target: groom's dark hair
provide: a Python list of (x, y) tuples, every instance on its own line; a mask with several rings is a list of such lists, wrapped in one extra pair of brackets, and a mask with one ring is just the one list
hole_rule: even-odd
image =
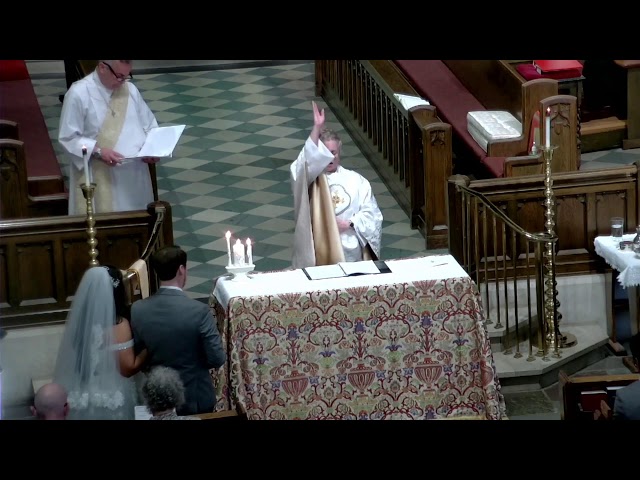
[(174, 279), (178, 272), (179, 266), (186, 266), (187, 262), (187, 253), (178, 246), (167, 246), (155, 252), (151, 257), (150, 262), (153, 269), (157, 275), (160, 281), (168, 281)]

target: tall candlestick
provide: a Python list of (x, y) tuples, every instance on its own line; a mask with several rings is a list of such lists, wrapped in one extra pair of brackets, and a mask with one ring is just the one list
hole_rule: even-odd
[(248, 266), (253, 264), (252, 255), (252, 245), (251, 240), (247, 237), (246, 244), (246, 250), (247, 262)]
[(545, 146), (546, 148), (550, 148), (551, 144), (551, 111), (549, 106), (546, 111), (545, 126)]
[(245, 253), (244, 246), (240, 240), (241, 239), (237, 239), (233, 247), (233, 262), (234, 266), (245, 266)]
[(227, 231), (225, 235), (227, 244), (228, 254), (228, 265), (230, 266), (233, 264), (232, 257), (230, 242), (230, 239), (231, 235), (230, 231)]
[(90, 186), (89, 170), (87, 154), (87, 148), (83, 144), (82, 149), (83, 160), (84, 166), (85, 180), (85, 184), (87, 187)]

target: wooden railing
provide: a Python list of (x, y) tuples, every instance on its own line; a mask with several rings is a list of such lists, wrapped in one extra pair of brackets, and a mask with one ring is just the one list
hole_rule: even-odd
[[(70, 307), (74, 293), (89, 264), (89, 247), (87, 243), (86, 216), (69, 216), (0, 221), (0, 320), (3, 328), (32, 326), (63, 322)], [(95, 215), (98, 243), (99, 263), (125, 267), (146, 255), (156, 247), (173, 244), (173, 233), (171, 207), (167, 202), (153, 202), (146, 210)]]
[(316, 60), (316, 95), (322, 96), (360, 149), (366, 156), (400, 206), (410, 216), (412, 227), (420, 229), (424, 234), (427, 249), (447, 247), (446, 197), (446, 181), (452, 172), (451, 127), (437, 118), (435, 108), (431, 106), (415, 107), (408, 112), (393, 94), (418, 95), (392, 63), (376, 60)]
[(495, 329), (504, 329), (504, 353), (519, 358), (525, 356), (530, 361), (539, 356), (546, 360), (551, 356), (559, 357), (563, 337), (558, 324), (555, 258), (557, 237), (552, 230), (541, 233), (527, 232), (512, 220), (500, 209), (479, 192), (457, 183), (455, 187), (461, 199), (461, 222), (462, 258), (458, 260), (480, 288), (487, 317), (487, 324), (494, 324)]

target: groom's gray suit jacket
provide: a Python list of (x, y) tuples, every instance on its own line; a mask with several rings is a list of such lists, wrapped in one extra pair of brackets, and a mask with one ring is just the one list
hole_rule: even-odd
[(185, 387), (185, 404), (177, 409), (178, 414), (183, 415), (212, 412), (216, 402), (215, 393), (209, 372), (209, 368), (219, 368), (224, 364), (226, 359), (218, 329), (209, 307), (205, 304), (189, 297), (183, 291), (167, 288), (160, 288), (155, 294), (145, 299), (132, 303), (132, 330), (137, 351), (148, 349), (148, 366), (162, 365), (173, 368), (178, 371)]
[(614, 419), (623, 420), (640, 420), (640, 381), (636, 381), (617, 391), (614, 406)]

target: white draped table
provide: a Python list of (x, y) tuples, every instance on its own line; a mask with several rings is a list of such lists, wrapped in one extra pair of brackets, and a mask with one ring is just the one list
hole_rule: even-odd
[[(620, 240), (615, 240), (610, 236), (599, 236), (594, 239), (595, 251), (601, 257), (614, 269), (618, 272), (617, 276), (619, 284), (628, 290), (629, 305), (631, 324), (631, 331), (634, 336), (638, 332), (638, 328), (640, 321), (638, 314), (638, 295), (639, 291), (637, 287), (640, 286), (640, 257), (632, 251), (626, 250), (620, 250), (618, 247)], [(631, 241), (635, 238), (635, 234), (627, 234), (622, 236), (622, 241)], [(613, 331), (614, 343), (615, 341), (615, 328)]]
[(311, 280), (300, 270), (257, 273), (249, 280), (235, 281), (225, 276), (217, 278), (211, 297), (228, 357), (227, 365), (213, 376), (219, 400), (217, 409), (234, 409), (239, 404), (251, 419), (416, 419), (445, 418), (504, 419), (505, 409), (485, 324), (485, 316), (477, 286), (450, 254), (401, 260), (386, 260), (391, 273)]

